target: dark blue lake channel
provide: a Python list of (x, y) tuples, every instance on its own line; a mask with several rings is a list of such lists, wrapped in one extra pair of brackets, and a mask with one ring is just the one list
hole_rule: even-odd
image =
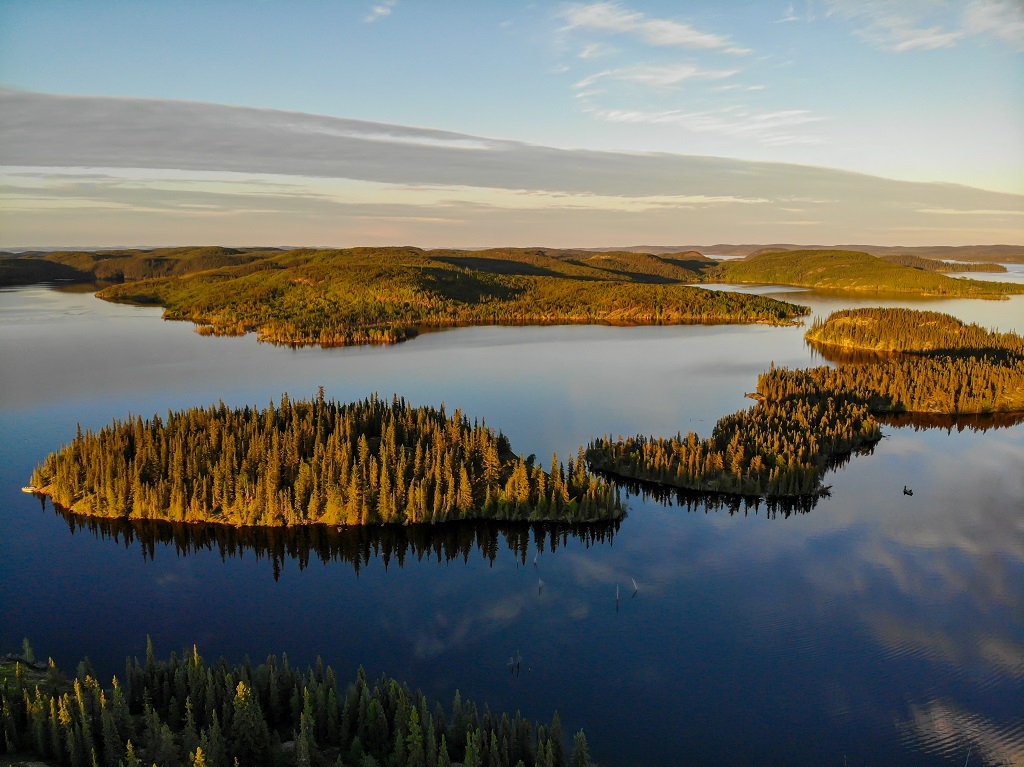
[[(283, 652), (303, 666), (322, 656), (347, 684), (361, 663), (372, 676), (385, 671), (449, 705), (455, 690), (494, 709), (546, 720), (558, 709), (566, 734), (585, 728), (594, 758), (603, 765), (964, 765), (1024, 765), (1024, 426), (972, 421), (945, 426), (887, 425), (882, 443), (830, 475), (831, 494), (808, 512), (717, 507), (632, 495), (621, 525), (587, 531), (486, 526), (243, 533), (212, 529), (92, 525), (66, 518), (22, 489), (37, 461), (75, 436), (76, 423), (94, 430), (120, 418), (218, 402), (262, 406), (286, 392), (294, 398), (315, 396), (318, 386), (340, 401), (397, 393), (414, 404), (447, 405), (506, 433), (517, 453), (568, 457), (595, 435), (708, 433), (719, 416), (750, 406), (757, 375), (771, 364), (805, 366), (824, 362), (802, 341), (803, 327), (746, 326), (469, 328), (428, 334), (398, 346), (296, 350), (257, 343), (256, 338), (204, 338), (185, 323), (164, 322), (158, 309), (111, 305), (81, 291), (31, 287), (0, 292), (0, 650), (14, 650), (29, 636), (37, 654), (70, 670), (87, 655), (105, 680), (123, 669), (125, 655), (144, 655), (147, 633), (161, 656), (197, 645), (204, 656), (239, 661)], [(1023, 296), (1007, 301), (913, 301), (902, 305), (940, 310), (1002, 330), (1024, 331)], [(787, 291), (782, 297), (811, 305), (819, 315), (846, 306), (901, 305), (897, 302)], [(509, 674), (508, 658), (520, 653), (522, 674)]]

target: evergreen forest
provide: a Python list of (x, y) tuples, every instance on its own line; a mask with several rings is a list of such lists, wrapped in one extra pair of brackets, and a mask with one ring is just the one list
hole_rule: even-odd
[(945, 313), (897, 308), (862, 308), (835, 311), (825, 321), (817, 317), (805, 337), (814, 344), (866, 351), (922, 353), (964, 353), (975, 356), (981, 352), (1024, 356), (1024, 338), (1014, 333), (1002, 333), (984, 328), (976, 324), (967, 324)]
[(952, 296), (986, 298), (997, 298), (1010, 294), (1024, 293), (1023, 284), (952, 278), (933, 270), (922, 269), (916, 264), (906, 264), (856, 251), (832, 250), (794, 250), (788, 251), (766, 250), (740, 259), (725, 262), (704, 272), (705, 280), (732, 283), (782, 284), (833, 290), (931, 296)]
[(589, 473), (582, 452), (564, 465), (553, 455), (549, 471), (512, 451), (507, 438), (457, 411), (449, 417), (442, 408), (415, 407), (396, 397), (389, 402), (375, 396), (348, 405), (325, 399), (322, 391), (311, 401), (292, 401), (286, 396), (262, 409), (215, 406), (168, 413), (166, 419), (133, 417), (95, 432), (79, 430), (72, 442), (43, 461), (32, 475), (31, 488), (52, 498), (54, 503), (78, 514), (185, 522), (212, 522), (238, 526), (417, 524), (472, 519), (585, 522), (620, 518), (625, 512), (613, 486)]
[(592, 468), (607, 474), (698, 491), (769, 497), (810, 495), (821, 493), (823, 475), (839, 460), (878, 441), (882, 435), (876, 416), (881, 413), (968, 414), (1018, 413), (1024, 410), (1024, 339), (1016, 335), (994, 333), (941, 314), (901, 309), (864, 309), (837, 312), (808, 331), (807, 338), (847, 339), (865, 349), (900, 348), (914, 353), (879, 358), (878, 362), (796, 370), (774, 367), (759, 376), (755, 406), (720, 419), (707, 439), (692, 433), (671, 437), (605, 437), (592, 441), (585, 454)]
[(994, 263), (951, 261), (944, 261), (932, 258), (927, 258), (908, 254), (880, 256), (881, 260), (920, 270), (947, 274), (954, 273), (982, 272), (987, 273), (1007, 273), (1007, 269), (1003, 264)]
[(548, 725), (531, 722), (520, 715), (499, 714), (462, 698), (457, 690), (450, 710), (429, 703), (423, 694), (386, 676), (370, 680), (361, 667), (348, 688), (340, 688), (334, 670), (320, 662), (304, 670), (291, 664), (286, 656), (271, 656), (261, 665), (229, 665), (224, 659), (209, 665), (195, 649), (157, 661), (150, 641), (144, 663), (128, 658), (123, 678), (114, 677), (110, 687), (102, 687), (88, 659), (79, 664), (76, 678), (68, 680), (50, 660), (48, 666), (23, 657), (6, 661), (0, 667), (0, 718), (3, 734), (2, 746), (9, 758), (27, 756), (70, 767), (335, 767), (452, 767), (586, 767), (591, 764), (586, 736), (578, 731), (569, 751), (557, 712)]
[(112, 301), (163, 306), (165, 319), (192, 321), (203, 335), (240, 335), (254, 331), (260, 340), (277, 344), (333, 346), (398, 343), (429, 329), (491, 324), (615, 324), (638, 325), (724, 322), (786, 324), (808, 312), (805, 307), (761, 296), (694, 288), (714, 282), (790, 284), (816, 288), (912, 294), (995, 298), (1024, 291), (1024, 285), (950, 278), (938, 272), (991, 268), (976, 264), (950, 265), (904, 253), (876, 257), (859, 251), (762, 249), (740, 260), (720, 262), (693, 251), (651, 253), (530, 248), (502, 248), (476, 251), (426, 250), (411, 247), (285, 250), (205, 247), (144, 250), (73, 251), (0, 257), (0, 285), (53, 280), (99, 281), (99, 297)]
[(192, 321), (201, 334), (234, 335), (256, 332), (260, 340), (280, 344), (334, 346), (401, 342), (425, 330), (465, 325), (577, 323), (640, 324), (670, 324), (708, 322), (757, 322), (785, 324), (806, 313), (806, 308), (764, 297), (701, 290), (687, 284), (701, 281), (699, 270), (715, 263), (699, 254), (599, 253), (545, 249), (433, 250), (394, 247), (333, 250), (245, 250), (225, 248), (184, 248), (141, 251), (60, 252), (37, 258), (0, 259), (0, 268), (7, 262), (33, 262), (39, 267), (75, 269), (82, 277), (113, 282), (96, 295), (107, 300), (164, 306), (164, 318)]

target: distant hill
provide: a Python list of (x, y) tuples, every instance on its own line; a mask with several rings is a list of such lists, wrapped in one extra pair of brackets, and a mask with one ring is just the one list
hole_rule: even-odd
[(22, 258), (0, 257), (0, 286), (26, 285), (51, 282), (75, 282), (92, 281), (91, 273), (81, 271), (70, 265), (61, 263), (57, 263), (37, 258)]
[(728, 261), (705, 271), (705, 280), (730, 283), (757, 283), (780, 284), (829, 289), (907, 293), (922, 295), (984, 297), (1024, 292), (1024, 285), (951, 278), (944, 275), (889, 262), (863, 252), (828, 250), (798, 250), (794, 251), (767, 251), (739, 260)]
[(879, 256), (882, 260), (921, 270), (939, 273), (992, 272), (1000, 272), (1004, 273), (1008, 271), (1004, 264), (990, 262), (986, 263), (959, 261), (947, 261), (905, 254), (885, 255)]
[(842, 245), (829, 246), (788, 244), (717, 244), (711, 245), (633, 246), (615, 248), (599, 248), (589, 249), (595, 252), (614, 250), (629, 252), (641, 252), (659, 255), (682, 251), (694, 251), (704, 254), (745, 257), (760, 251), (773, 250), (836, 250), (864, 252), (874, 256), (897, 255), (907, 255), (953, 261), (985, 261), (1007, 263), (1024, 263), (1024, 245), (924, 246), (906, 246)]

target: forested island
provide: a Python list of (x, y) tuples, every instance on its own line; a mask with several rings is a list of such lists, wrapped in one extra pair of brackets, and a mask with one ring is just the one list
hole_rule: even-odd
[[(448, 767), (460, 763), (468, 767), (583, 767), (590, 765), (588, 740), (581, 730), (574, 736), (570, 757), (557, 712), (546, 725), (464, 701), (457, 690), (450, 711), (429, 702), (423, 694), (384, 675), (371, 681), (361, 667), (347, 690), (340, 687), (334, 670), (320, 661), (305, 670), (291, 665), (287, 657), (270, 656), (263, 664), (229, 665), (224, 659), (209, 665), (195, 649), (158, 661), (149, 641), (144, 663), (128, 658), (124, 676), (103, 688), (87, 659), (79, 664), (77, 678), (68, 680), (53, 663), (39, 664), (31, 657), (4, 661), (0, 667), (0, 711), (7, 764), (17, 764), (24, 755), (71, 767), (288, 767)], [(33, 655), (26, 640), (24, 654)]]
[(983, 353), (1024, 356), (1024, 338), (1014, 333), (1002, 333), (984, 328), (976, 324), (967, 324), (948, 314), (933, 311), (913, 310), (902, 308), (864, 308), (835, 311), (824, 321), (816, 318), (806, 335), (807, 339), (816, 345), (825, 345), (847, 350), (882, 352), (902, 352), (922, 354), (956, 353), (965, 352), (973, 356)]
[(48, 456), (33, 473), (30, 489), (51, 497), (55, 504), (83, 515), (249, 526), (411, 524), (473, 519), (580, 522), (616, 519), (625, 513), (614, 488), (588, 471), (582, 453), (564, 465), (553, 455), (549, 471), (513, 453), (506, 437), (457, 412), (448, 417), (443, 408), (414, 407), (397, 397), (388, 402), (375, 396), (349, 405), (325, 399), (322, 392), (311, 401), (292, 401), (286, 396), (262, 410), (219, 405), (169, 413), (166, 419), (137, 417), (94, 431), (78, 432), (71, 444)]
[(989, 273), (1007, 273), (1008, 269), (1004, 265), (997, 263), (945, 261), (908, 254), (900, 255), (884, 255), (879, 257), (884, 261), (925, 271), (948, 274), (976, 272)]
[(969, 414), (1014, 413), (1024, 412), (1024, 339), (1014, 333), (1003, 334), (964, 324), (947, 315), (903, 309), (861, 309), (836, 312), (823, 323), (815, 323), (806, 337), (858, 349), (907, 351), (872, 363), (796, 370), (774, 367), (758, 377), (756, 406), (720, 419), (708, 439), (692, 433), (671, 438), (638, 436), (614, 439), (607, 435), (590, 443), (585, 455), (591, 467), (607, 474), (705, 492), (771, 497), (811, 495), (821, 492), (823, 475), (837, 461), (878, 441), (882, 435), (875, 415), (884, 413)]
[(729, 261), (704, 271), (705, 280), (732, 283), (780, 284), (832, 290), (937, 296), (950, 296), (984, 298), (998, 298), (1006, 295), (1024, 293), (1023, 284), (952, 278), (933, 270), (926, 270), (902, 263), (898, 259), (890, 260), (855, 251), (829, 250), (808, 250), (786, 251), (769, 250), (750, 255), (742, 259)]
[(822, 250), (857, 251), (880, 257), (889, 256), (910, 256), (943, 262), (982, 263), (990, 267), (1001, 263), (1024, 263), (1024, 246), (1016, 245), (926, 246), (886, 246), (855, 244), (838, 245), (778, 244), (735, 244), (720, 243), (712, 245), (632, 246), (616, 248), (605, 248), (600, 250), (621, 250), (657, 254), (690, 251), (729, 257), (745, 257), (761, 252), (774, 251)]

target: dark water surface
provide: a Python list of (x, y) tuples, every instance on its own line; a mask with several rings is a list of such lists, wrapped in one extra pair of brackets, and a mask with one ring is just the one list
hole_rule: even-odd
[[(271, 398), (313, 396), (320, 385), (340, 401), (395, 392), (415, 404), (446, 404), (505, 432), (517, 452), (567, 456), (597, 434), (708, 432), (719, 416), (751, 405), (745, 397), (768, 364), (823, 364), (802, 341), (802, 329), (755, 326), (471, 328), (428, 334), (400, 346), (294, 350), (257, 344), (254, 338), (202, 338), (186, 324), (162, 322), (159, 310), (110, 305), (84, 293), (34, 287), (0, 291), (0, 648), (17, 648), (24, 637), (67, 669), (86, 654), (105, 678), (121, 670), (126, 654), (142, 654), (148, 632), (161, 654), (197, 644), (204, 656), (234, 659), (282, 652), (303, 665), (320, 655), (347, 680), (360, 663), (372, 674), (385, 671), (448, 702), (457, 686), (467, 698), (542, 719), (558, 708), (567, 733), (585, 727), (594, 757), (603, 765), (962, 765), (1024, 764), (1024, 426), (972, 421), (884, 426), (888, 438), (829, 477), (833, 492), (808, 512), (718, 508), (641, 495), (629, 497), (629, 515), (620, 525), (585, 532), (565, 528), (462, 525), (447, 529), (261, 532), (82, 523), (19, 491), (37, 462), (74, 435), (76, 423), (95, 429), (115, 418), (216, 402), (263, 405)], [(902, 301), (801, 292), (782, 295), (823, 313), (846, 306), (897, 305), (932, 308), (1005, 330), (1024, 331), (1024, 295), (1007, 301)], [(522, 675), (510, 676), (505, 662), (518, 650), (524, 659)]]

